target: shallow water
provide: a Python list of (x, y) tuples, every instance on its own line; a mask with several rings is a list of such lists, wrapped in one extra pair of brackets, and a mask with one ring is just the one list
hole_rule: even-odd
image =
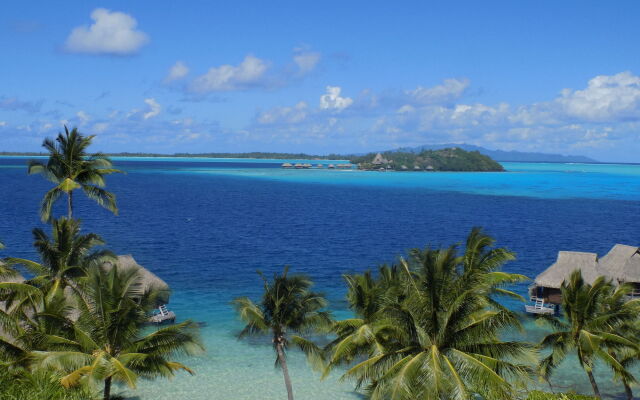
[[(273, 368), (274, 355), (268, 340), (237, 341), (233, 335), (240, 327), (228, 303), (236, 296), (258, 297), (261, 284), (255, 269), (270, 273), (289, 263), (294, 272), (308, 273), (331, 301), (333, 309), (344, 316), (342, 273), (373, 268), (381, 262), (391, 262), (409, 248), (461, 242), (472, 226), (482, 226), (502, 244), (517, 252), (519, 258), (506, 266), (507, 270), (534, 276), (553, 262), (559, 250), (595, 251), (602, 255), (615, 243), (636, 244), (640, 243), (640, 165), (544, 164), (504, 163), (507, 173), (411, 173), (279, 169), (282, 160), (256, 162), (243, 160), (121, 160), (116, 161), (128, 174), (108, 177), (109, 189), (117, 194), (121, 213), (117, 218), (79, 197), (76, 214), (85, 220), (85, 230), (99, 232), (119, 254), (130, 254), (169, 283), (175, 291), (169, 306), (182, 319), (190, 318), (206, 324), (201, 333), (208, 350), (204, 355), (184, 361), (198, 373), (192, 377), (181, 375), (171, 381), (141, 382), (134, 394), (143, 399), (273, 399), (286, 397), (281, 374)], [(26, 176), (24, 158), (0, 158), (0, 236), (7, 246), (3, 254), (34, 258), (30, 229), (38, 224), (38, 203), (49, 184), (39, 177)], [(290, 363), (295, 393), (301, 399), (357, 399), (352, 382), (339, 383), (335, 375), (323, 382), (308, 368), (300, 355), (292, 351)], [(584, 372), (570, 362), (553, 378), (553, 385), (590, 392)], [(610, 397), (622, 394), (622, 387), (612, 383), (608, 372), (597, 370), (602, 390)], [(537, 340), (544, 332), (529, 320), (523, 337)], [(515, 288), (524, 295), (526, 285)]]

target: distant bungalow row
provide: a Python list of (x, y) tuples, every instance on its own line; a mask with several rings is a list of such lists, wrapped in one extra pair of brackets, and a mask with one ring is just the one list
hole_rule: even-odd
[[(394, 161), (385, 159), (379, 152), (373, 160), (370, 165), (357, 164), (357, 168), (360, 169), (382, 171), (382, 172), (394, 170), (391, 164)], [(285, 169), (309, 169), (313, 168), (318, 169), (324, 169), (326, 165), (322, 164), (318, 164), (314, 167), (312, 164), (306, 163), (300, 163), (292, 164), (287, 162), (280, 165)], [(408, 170), (423, 171), (421, 170), (432, 171), (436, 170), (431, 164), (423, 168), (417, 165), (410, 168), (405, 165), (401, 165), (400, 170)], [(329, 164), (326, 168), (331, 169), (353, 169), (355, 165), (350, 163), (346, 163), (344, 164)]]
[(638, 247), (620, 244), (616, 244), (607, 254), (600, 258), (596, 253), (568, 251), (560, 251), (555, 262), (535, 278), (534, 282), (529, 288), (530, 300), (535, 304), (526, 306), (526, 312), (534, 314), (554, 314), (562, 302), (562, 295), (561, 288), (564, 281), (568, 279), (573, 271), (580, 270), (585, 283), (592, 284), (601, 276), (611, 280), (614, 285), (630, 284), (633, 289), (630, 295), (633, 298), (640, 298), (640, 248)]
[[(287, 162), (282, 164), (282, 168), (289, 169), (309, 169), (313, 168), (318, 169), (324, 169), (326, 165), (322, 164), (317, 164), (315, 167), (311, 164), (306, 163), (306, 164), (299, 163), (293, 164)], [(346, 163), (348, 164), (330, 164), (325, 168), (332, 169), (353, 169), (353, 164)]]

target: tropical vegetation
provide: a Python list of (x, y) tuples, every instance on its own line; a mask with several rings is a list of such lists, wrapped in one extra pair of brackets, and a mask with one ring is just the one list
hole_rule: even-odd
[(636, 381), (628, 368), (632, 359), (637, 359), (639, 349), (637, 331), (628, 329), (638, 322), (639, 300), (627, 300), (632, 288), (622, 285), (616, 288), (611, 281), (599, 276), (592, 284), (586, 283), (578, 269), (571, 274), (569, 281), (564, 282), (561, 286), (564, 315), (563, 319), (553, 317), (548, 319), (555, 331), (542, 339), (541, 346), (551, 351), (542, 361), (540, 368), (543, 377), (548, 379), (568, 354), (575, 353), (580, 365), (587, 375), (595, 396), (601, 398), (600, 392), (594, 373), (597, 361), (613, 370), (614, 374), (624, 383), (628, 399), (633, 400), (630, 385)]
[(515, 293), (505, 289), (506, 285), (524, 280), (524, 276), (502, 272), (498, 269), (507, 261), (513, 259), (513, 254), (504, 248), (491, 248), (493, 240), (475, 228), (468, 237), (464, 252), (460, 253), (456, 246), (438, 249), (412, 250), (408, 260), (401, 259), (398, 266), (381, 268), (378, 280), (372, 281), (369, 274), (346, 277), (349, 284), (349, 300), (358, 319), (337, 322), (335, 328), (337, 338), (330, 346), (329, 368), (341, 364), (350, 365), (342, 378), (354, 379), (371, 399), (469, 399), (478, 396), (484, 399), (514, 398), (516, 389), (524, 387), (530, 374), (535, 355), (533, 346), (522, 342), (500, 340), (500, 332), (505, 329), (519, 329), (519, 322), (515, 314), (496, 303), (494, 295), (518, 297)]
[[(460, 148), (454, 147), (437, 150), (424, 150), (419, 152), (393, 151), (378, 153), (372, 153), (366, 155), (349, 157), (350, 162), (358, 165), (360, 169), (378, 169), (382, 168), (399, 171), (490, 171), (504, 171), (502, 165), (485, 155), (477, 151), (466, 151)], [(382, 161), (378, 156), (379, 153), (381, 155)]]
[(273, 279), (269, 280), (261, 274), (263, 281), (263, 292), (262, 299), (257, 303), (246, 297), (237, 298), (233, 302), (239, 316), (246, 325), (239, 334), (240, 338), (250, 335), (271, 335), (273, 347), (276, 354), (276, 366), (281, 367), (289, 400), (294, 400), (292, 385), (287, 365), (286, 351), (291, 342), (313, 357), (319, 357), (319, 348), (303, 335), (316, 333), (325, 331), (332, 324), (330, 314), (326, 310), (327, 302), (322, 294), (311, 291), (312, 283), (310, 279), (303, 275), (292, 275), (288, 273), (289, 268), (285, 267), (281, 274), (274, 274)]
[[(44, 145), (51, 153), (47, 162), (32, 161), (29, 165), (29, 173), (39, 172), (57, 185), (45, 195), (40, 212), (42, 220), (50, 223), (51, 235), (40, 228), (33, 228), (34, 246), (39, 256), (38, 261), (12, 257), (7, 257), (0, 261), (0, 399), (95, 399), (101, 390), (103, 400), (112, 399), (112, 383), (121, 382), (133, 388), (139, 378), (171, 377), (179, 370), (194, 372), (173, 358), (202, 351), (197, 324), (188, 321), (152, 330), (146, 327), (151, 312), (165, 293), (151, 285), (145, 285), (140, 268), (121, 268), (115, 255), (104, 247), (105, 243), (98, 234), (81, 232), (81, 221), (73, 217), (72, 191), (79, 188), (101, 205), (117, 213), (114, 195), (104, 189), (104, 176), (119, 171), (113, 168), (109, 159), (100, 153), (88, 154), (87, 149), (94, 136), (85, 137), (75, 129), (69, 131), (65, 126), (65, 133), (58, 136), (57, 143), (47, 138)], [(52, 206), (64, 193), (67, 197), (67, 215), (55, 217)], [(20, 273), (28, 274), (25, 280)]]
[(52, 207), (61, 196), (66, 195), (68, 219), (73, 217), (73, 192), (77, 189), (82, 189), (86, 196), (105, 208), (117, 214), (116, 198), (114, 194), (105, 190), (105, 176), (120, 171), (112, 167), (112, 163), (108, 157), (102, 153), (89, 154), (87, 150), (95, 136), (84, 136), (74, 127), (70, 132), (65, 125), (65, 132), (58, 135), (55, 141), (49, 138), (45, 139), (42, 146), (49, 152), (47, 163), (36, 160), (29, 161), (28, 174), (40, 174), (56, 185), (44, 195), (41, 205), (40, 215), (43, 221), (49, 221), (52, 214)]

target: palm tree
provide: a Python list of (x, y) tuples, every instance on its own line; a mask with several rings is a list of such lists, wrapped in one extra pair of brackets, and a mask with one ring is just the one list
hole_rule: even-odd
[(46, 164), (35, 160), (29, 161), (28, 174), (39, 173), (56, 185), (46, 193), (42, 201), (40, 213), (42, 221), (47, 221), (51, 219), (52, 208), (54, 204), (63, 194), (67, 195), (68, 218), (71, 219), (73, 214), (73, 190), (81, 188), (88, 197), (117, 215), (116, 196), (102, 188), (106, 185), (103, 176), (121, 171), (112, 168), (112, 164), (109, 158), (101, 153), (88, 154), (87, 150), (95, 136), (85, 136), (81, 134), (74, 127), (70, 132), (65, 125), (65, 134), (60, 133), (55, 140), (49, 139), (44, 139), (43, 146), (49, 153), (49, 158)]
[(73, 279), (83, 276), (91, 265), (98, 265), (106, 261), (115, 261), (115, 256), (108, 250), (93, 250), (97, 246), (104, 245), (104, 241), (96, 233), (80, 234), (80, 221), (62, 217), (52, 221), (52, 236), (50, 237), (40, 228), (33, 229), (34, 245), (41, 258), (41, 263), (19, 258), (6, 258), (5, 263), (10, 266), (22, 265), (36, 276), (27, 282), (44, 289), (45, 293), (53, 293), (71, 284)]
[(548, 318), (555, 331), (544, 338), (541, 343), (542, 348), (552, 350), (539, 367), (544, 378), (549, 379), (557, 367), (569, 353), (575, 352), (581, 367), (585, 370), (591, 384), (595, 397), (602, 398), (593, 373), (595, 361), (599, 360), (612, 369), (623, 381), (633, 382), (633, 377), (613, 354), (617, 354), (638, 348), (636, 344), (616, 331), (626, 325), (634, 322), (637, 317), (635, 302), (625, 302), (612, 307), (612, 299), (621, 299), (626, 289), (622, 288), (622, 292), (617, 292), (611, 282), (602, 277), (598, 278), (591, 285), (585, 282), (580, 271), (576, 270), (571, 275), (568, 281), (563, 282), (561, 289), (562, 295), (562, 304), (566, 320)]
[(144, 336), (143, 329), (148, 319), (147, 313), (154, 306), (158, 293), (152, 290), (144, 291), (139, 270), (121, 270), (116, 265), (108, 271), (101, 267), (92, 268), (82, 284), (74, 288), (74, 300), (79, 314), (71, 332), (65, 339), (54, 335), (43, 336), (49, 350), (33, 352), (42, 367), (55, 369), (64, 372), (61, 382), (65, 387), (74, 387), (84, 381), (102, 381), (104, 388), (103, 400), (110, 400), (112, 382), (121, 381), (134, 389), (138, 377), (172, 377), (177, 370), (192, 371), (181, 363), (168, 360), (173, 356), (181, 354), (194, 354), (202, 349), (197, 333), (197, 325), (190, 321), (165, 327)]
[(379, 348), (377, 344), (385, 340), (385, 334), (394, 332), (386, 329), (387, 325), (380, 322), (384, 317), (382, 309), (390, 297), (401, 295), (402, 275), (397, 265), (389, 266), (384, 265), (379, 267), (377, 278), (369, 271), (359, 274), (345, 275), (344, 278), (347, 284), (347, 300), (350, 308), (355, 315), (351, 318), (333, 322), (332, 331), (337, 337), (325, 347), (325, 352), (329, 353), (330, 357), (324, 371), (324, 378), (334, 368), (339, 365), (347, 365), (357, 358), (374, 355)]
[(356, 379), (359, 385), (367, 383), (366, 391), (370, 399), (470, 399), (479, 396), (486, 400), (514, 398), (513, 384), (518, 384), (527, 379), (531, 371), (527, 365), (535, 358), (531, 346), (521, 342), (501, 340), (499, 336), (504, 329), (520, 327), (514, 313), (496, 305), (494, 295), (518, 296), (502, 287), (513, 282), (521, 281), (525, 277), (498, 271), (502, 264), (514, 257), (507, 249), (492, 249), (493, 240), (475, 228), (468, 238), (466, 252), (460, 257), (455, 246), (443, 249), (412, 250), (409, 261), (399, 260), (403, 275), (397, 287), (383, 296), (382, 303), (370, 322), (373, 334), (369, 336), (369, 349), (366, 355), (354, 353), (346, 345), (340, 358), (350, 361), (363, 356), (363, 360), (349, 368), (342, 378)]
[[(303, 338), (300, 334), (318, 332), (327, 329), (331, 323), (331, 318), (328, 312), (323, 310), (327, 307), (327, 302), (321, 294), (311, 291), (312, 281), (304, 275), (288, 275), (288, 267), (285, 267), (282, 274), (274, 274), (273, 281), (268, 281), (261, 273), (264, 283), (264, 290), (261, 302), (257, 304), (245, 297), (234, 299), (233, 304), (242, 320), (246, 325), (239, 335), (240, 338), (250, 335), (263, 334), (271, 334), (273, 346), (276, 353), (276, 365), (282, 368), (286, 388), (289, 400), (293, 400), (293, 391), (287, 365), (285, 352), (290, 340), (308, 354), (313, 357), (319, 357), (318, 348), (310, 340)], [(298, 333), (289, 337), (290, 333)]]
[[(625, 284), (618, 287), (611, 296), (605, 300), (605, 309), (609, 312), (625, 312), (625, 308), (634, 308), (636, 315), (640, 312), (640, 300), (629, 301), (629, 296), (633, 290), (632, 285)], [(610, 349), (609, 352), (622, 366), (624, 371), (629, 371), (640, 362), (640, 347), (632, 347), (634, 348)], [(615, 327), (615, 333), (635, 343), (640, 335), (640, 320), (634, 320)], [(614, 369), (613, 371), (616, 378), (622, 382), (628, 400), (634, 400), (631, 385), (637, 381), (632, 374), (621, 374)]]

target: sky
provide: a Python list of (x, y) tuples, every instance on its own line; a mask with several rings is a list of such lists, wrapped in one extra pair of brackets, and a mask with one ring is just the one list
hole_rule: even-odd
[(42, 140), (63, 130), (65, 125), (96, 136), (94, 150), (118, 152), (190, 153), (272, 151), (318, 154), (364, 152), (427, 144), (468, 143), (495, 149), (585, 155), (601, 161), (640, 162), (640, 2), (634, 1), (383, 1), (187, 1), (76, 1), (56, 2), (3, 2), (0, 10), (0, 151), (40, 151)]

